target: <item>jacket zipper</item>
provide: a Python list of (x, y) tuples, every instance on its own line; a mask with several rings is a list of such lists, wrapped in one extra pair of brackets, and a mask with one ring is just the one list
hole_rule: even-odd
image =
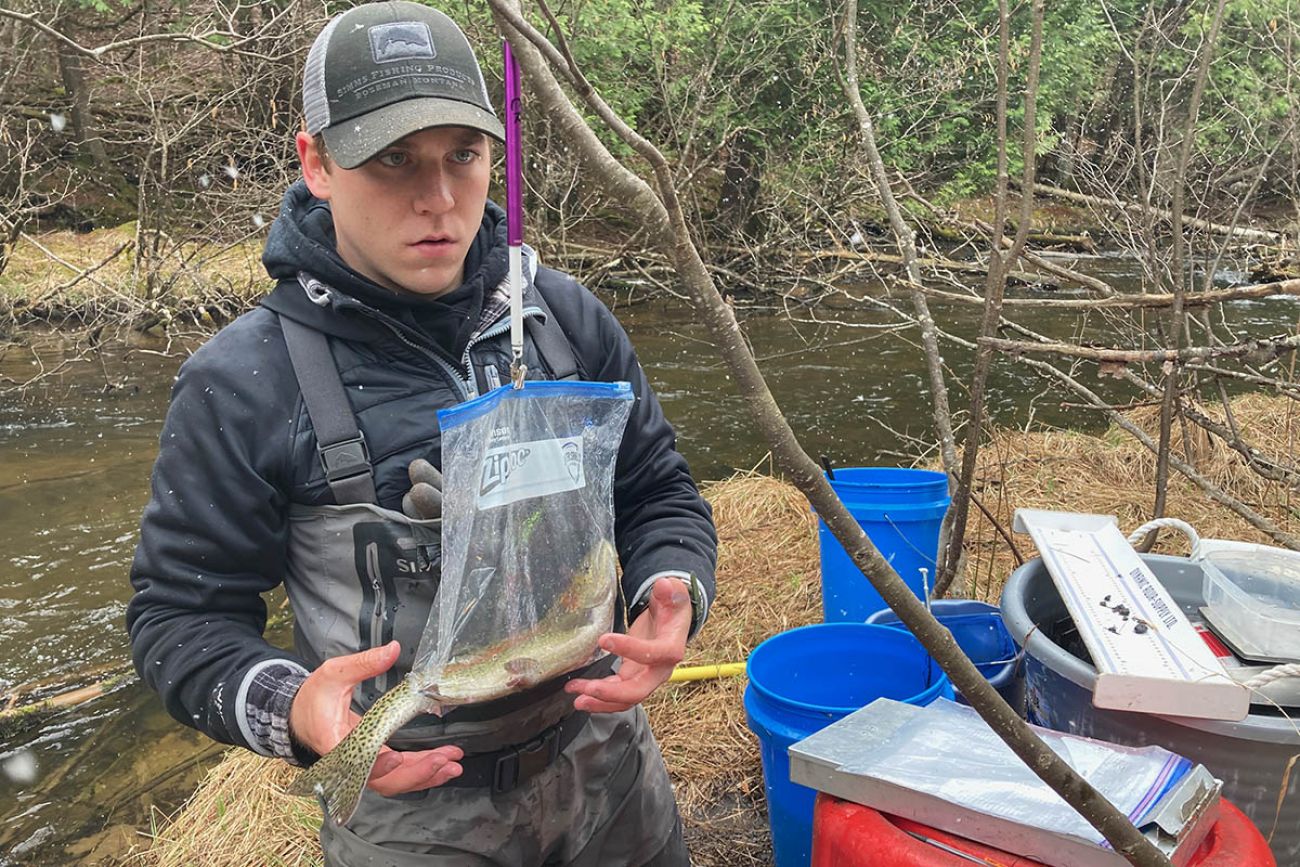
[(410, 339), (395, 325), (380, 314), (370, 311), (366, 307), (358, 305), (354, 309), (371, 318), (382, 325), (395, 335), (404, 345), (430, 358), (456, 387), (459, 393), (460, 400), (466, 400), (473, 396), (473, 390), (461, 377), (454, 364), (444, 359), (435, 351)]
[[(472, 396), (477, 396), (477, 381), (473, 371), (470, 354), (473, 347), (484, 341), (506, 333), (510, 327), (510, 318), (507, 313), (493, 325), (481, 333), (471, 338), (467, 344), (461, 360), (468, 377), (466, 381)], [(540, 307), (531, 306), (523, 309), (522, 314), (524, 319), (545, 315)]]
[[(391, 332), (406, 346), (430, 358), (448, 378), (456, 384), (462, 401), (478, 396), (477, 385), (473, 370), (470, 354), (473, 347), (486, 340), (507, 332), (510, 326), (510, 319), (508, 313), (486, 330), (471, 338), (462, 354), (461, 363), (464, 368), (464, 375), (450, 362), (441, 357), (437, 352), (408, 338), (398, 326), (376, 311), (371, 310), (364, 305), (346, 305), (379, 323)], [(523, 309), (523, 318), (541, 316), (545, 313), (540, 307), (530, 306)]]

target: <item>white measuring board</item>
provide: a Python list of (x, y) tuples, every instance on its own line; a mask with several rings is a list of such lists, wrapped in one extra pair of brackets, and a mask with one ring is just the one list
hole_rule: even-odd
[(1244, 719), (1249, 712), (1249, 691), (1231, 678), (1180, 609), (1120, 531), (1113, 516), (1021, 509), (1014, 516), (1014, 530), (1030, 533), (1098, 671), (1092, 703), (1100, 708), (1233, 721)]

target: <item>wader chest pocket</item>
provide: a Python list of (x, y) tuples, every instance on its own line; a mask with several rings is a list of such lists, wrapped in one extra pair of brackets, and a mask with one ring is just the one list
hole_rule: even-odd
[[(440, 549), (437, 537), (422, 537), (408, 526), (391, 521), (358, 522), (353, 528), (353, 548), (354, 566), (361, 591), (361, 604), (356, 616), (361, 648), (382, 646), (395, 638), (401, 642), (401, 653), (394, 669), (409, 670), (438, 586)], [(398, 676), (391, 670), (361, 685), (367, 706), (398, 682)]]
[(352, 504), (340, 506), (295, 507), (291, 513), (290, 553), (286, 583), (295, 613), (300, 652), (312, 663), (398, 640), (402, 649), (393, 669), (360, 685), (354, 697), (363, 710), (401, 679), (411, 667), (439, 586), (441, 563), (441, 521), (415, 521), (400, 513), (369, 504)]

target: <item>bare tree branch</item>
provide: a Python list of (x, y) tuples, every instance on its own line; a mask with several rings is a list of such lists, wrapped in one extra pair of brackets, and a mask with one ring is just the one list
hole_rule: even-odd
[[(729, 307), (713, 283), (687, 230), (667, 162), (657, 149), (618, 121), (611, 127), (653, 166), (659, 197), (633, 199), (629, 204), (646, 210), (638, 216), (655, 224), (668, 223), (672, 234), (658, 236), (660, 246), (672, 252), (682, 278), (694, 298), (778, 464), (809, 499), (857, 565), (988, 722), (1028, 766), (1101, 831), (1115, 849), (1136, 864), (1168, 866), (1168, 862), (1132, 824), (1032, 733), (957, 647), (950, 632), (938, 624), (887, 563), (833, 491), (818, 465), (805, 453), (769, 391)], [(520, 14), (511, 0), (490, 0), (494, 13), (527, 74), (530, 87), (556, 122), (577, 133), (570, 141), (588, 153), (582, 157), (604, 184), (648, 192), (625, 167), (615, 160), (586, 127), (546, 65), (544, 57), (575, 81), (587, 104), (603, 118), (611, 113), (581, 76)]]
[[(1142, 203), (1125, 202), (1115, 198), (1105, 199), (1037, 182), (1033, 188), (1037, 194), (1111, 211), (1139, 214), (1149, 211), (1155, 218), (1171, 224), (1174, 220), (1173, 212), (1152, 207), (1147, 209)], [(1183, 214), (1180, 221), (1185, 226), (1215, 234), (1232, 236), (1252, 243), (1279, 244), (1283, 240), (1281, 235), (1274, 232), (1217, 223)]]
[[(998, 119), (998, 184), (989, 273), (985, 283), (985, 308), (980, 331), (981, 337), (992, 337), (1000, 320), (1007, 273), (1020, 254), (1028, 235), (1033, 196), (1022, 194), (1019, 226), (1010, 249), (1002, 253), (1008, 181), (1007, 154), (1006, 104), (1009, 87), (1009, 12), (1006, 0), (999, 0)], [(970, 497), (982, 434), (986, 388), (994, 357), (992, 348), (982, 342), (977, 349), (971, 381), (971, 399), (960, 474), (950, 509), (951, 530), (946, 544), (940, 551), (935, 584), (935, 596), (944, 595), (958, 576), (970, 505)], [(1043, 0), (1033, 0), (1031, 45), (1024, 99), (1022, 141), (1023, 189), (1032, 190), (1035, 176), (1036, 106), (1042, 46)]]
[[(1173, 294), (1117, 295), (1102, 299), (1011, 298), (1003, 301), (1004, 307), (1030, 308), (1036, 309), (1117, 310), (1157, 309), (1173, 306)], [(1300, 295), (1300, 278), (1277, 282), (1187, 294), (1183, 299), (1185, 307), (1204, 307), (1237, 300), (1264, 298), (1276, 295)], [(983, 300), (978, 297), (923, 286), (921, 290), (933, 297), (967, 305), (983, 305)]]
[[(1189, 464), (1175, 456), (1170, 455), (1170, 465), (1187, 478), (1216, 502), (1222, 505), (1283, 546), (1300, 552), (1300, 537), (1285, 531), (1205, 477)], [(1106, 412), (1111, 422), (1125, 430), (1154, 454), (1158, 454), (1160, 449), (1159, 443), (1117, 411), (1109, 408), (1101, 398), (1069, 375), (1042, 361), (1031, 358), (1021, 358), (1022, 362), (1062, 383), (1091, 402), (1096, 407)]]
[[(54, 27), (41, 20), (38, 13), (22, 13), (0, 6), (0, 17), (7, 17), (27, 24), (74, 52), (99, 60), (110, 53), (148, 43), (194, 43), (219, 53), (237, 54), (264, 60), (274, 60), (270, 56), (247, 50), (243, 47), (256, 41), (258, 36), (242, 36), (234, 32), (212, 29), (197, 33), (152, 33), (117, 41), (93, 48), (84, 46)], [(229, 39), (228, 44), (217, 40)]]
[(1266, 361), (1296, 350), (1300, 345), (1300, 334), (1268, 339), (1255, 339), (1228, 346), (1187, 347), (1180, 349), (1130, 350), (1079, 346), (1062, 343), (1038, 343), (1030, 341), (1017, 341), (994, 337), (981, 337), (978, 343), (1002, 352), (1025, 355), (1054, 355), (1086, 359), (1106, 363), (1124, 364), (1137, 363), (1178, 363), (1225, 358), (1247, 358)]
[[(1208, 75), (1210, 61), (1213, 55), (1227, 0), (1218, 0), (1210, 30), (1202, 50), (1174, 173), (1171, 213), (1173, 302), (1169, 314), (1169, 337), (1175, 349), (1183, 343), (1186, 330), (1186, 315), (1183, 300), (1188, 287), (1184, 260), (1185, 242), (1182, 223), (1187, 181), (1187, 169), (1196, 132), (1196, 125)], [(1152, 513), (1153, 518), (1164, 518), (1167, 499), (1168, 469), (1174, 412), (1179, 401), (1180, 369), (1176, 363), (1167, 367), (1161, 407), (1155, 497)], [(1140, 552), (1149, 551), (1159, 533), (1153, 529), (1137, 547)]]

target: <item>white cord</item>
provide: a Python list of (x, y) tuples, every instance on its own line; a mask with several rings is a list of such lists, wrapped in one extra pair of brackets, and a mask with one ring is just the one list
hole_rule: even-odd
[(1300, 663), (1289, 663), (1276, 666), (1261, 673), (1242, 684), (1250, 689), (1260, 689), (1277, 680), (1295, 677), (1300, 677)]
[(1192, 548), (1190, 559), (1195, 560), (1199, 559), (1199, 551), (1200, 539), (1199, 535), (1191, 525), (1179, 519), (1166, 517), (1154, 519), (1142, 525), (1130, 534), (1127, 541), (1131, 544), (1136, 544), (1146, 536), (1153, 529), (1176, 529), (1180, 531), (1188, 538)]

